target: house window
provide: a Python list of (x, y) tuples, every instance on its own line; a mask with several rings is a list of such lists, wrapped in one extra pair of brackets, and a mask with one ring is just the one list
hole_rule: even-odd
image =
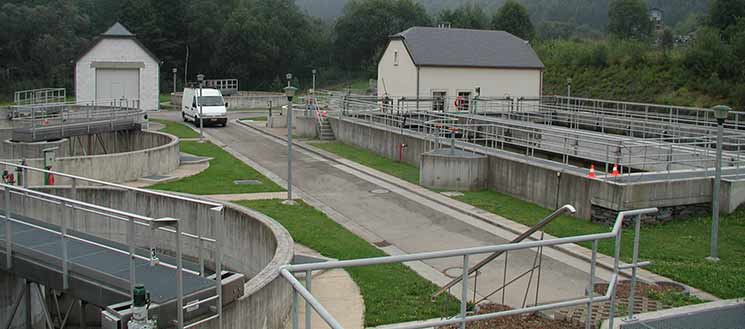
[(458, 111), (469, 111), (471, 98), (471, 92), (458, 92), (458, 96), (456, 100), (456, 106)]
[(445, 104), (447, 95), (447, 92), (439, 91), (435, 91), (432, 93), (433, 99), (433, 105), (432, 110), (435, 111), (444, 112), (445, 108)]
[(398, 66), (399, 64), (399, 55), (398, 51), (394, 51), (394, 66)]

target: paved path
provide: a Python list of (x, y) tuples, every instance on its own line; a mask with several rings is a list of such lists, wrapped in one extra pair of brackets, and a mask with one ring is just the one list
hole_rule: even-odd
[[(340, 165), (302, 151), (295, 151), (294, 184), (302, 193), (302, 198), (320, 203), (319, 208), (366, 240), (391, 245), (382, 249), (390, 254), (411, 253), (499, 244), (506, 243), (514, 234), (420, 197), (370, 176), (352, 172)], [(286, 179), (286, 145), (232, 121), (227, 128), (205, 128), (206, 132), (254, 164), (264, 168), (282, 179)], [(582, 296), (589, 278), (586, 263), (579, 261), (569, 264), (563, 259), (544, 257), (539, 303)], [(462, 263), (462, 259), (456, 258), (408, 264), (425, 277), (438, 284), (443, 284), (449, 280), (443, 273), (450, 268), (449, 273), (457, 272)], [(485, 268), (479, 277), (477, 291), (479, 295), (484, 295), (502, 286), (504, 265), (502, 257)], [(533, 266), (535, 251), (510, 252), (507, 270), (507, 281)], [(518, 307), (523, 301), (528, 282), (527, 276), (506, 289), (505, 304)], [(376, 194), (370, 191), (381, 189), (389, 189), (392, 193)], [(499, 293), (491, 300), (499, 302), (503, 301)], [(473, 264), (484, 257), (474, 257), (469, 262)], [(599, 274), (601, 279), (610, 278), (601, 270)], [(529, 295), (534, 296), (535, 279)], [(459, 295), (459, 289), (453, 289), (454, 295)]]

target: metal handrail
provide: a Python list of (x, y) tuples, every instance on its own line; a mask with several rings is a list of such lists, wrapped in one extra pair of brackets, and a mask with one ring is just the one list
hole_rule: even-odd
[[(526, 239), (553, 221), (553, 220), (566, 213), (574, 214), (577, 210), (571, 205), (564, 205), (553, 212), (536, 224), (509, 242), (510, 243), (519, 243)], [(469, 269), (468, 274), (469, 276), (502, 255), (505, 251), (499, 251), (490, 255)], [(458, 283), (462, 281), (463, 277), (456, 277), (442, 287), (432, 295), (432, 301), (434, 302), (439, 296)]]
[[(316, 311), (323, 321), (333, 329), (344, 329), (341, 325), (310, 292), (310, 285), (303, 286), (291, 273), (306, 272), (306, 280), (312, 277), (311, 271), (409, 262), (452, 257), (463, 257), (463, 269), (468, 268), (469, 256), (482, 254), (529, 249), (584, 242), (593, 242), (593, 250), (589, 288), (589, 296), (581, 298), (487, 314), (467, 315), (466, 310), (468, 287), (468, 280), (462, 280), (461, 303), (460, 315), (450, 319), (401, 324), (393, 328), (400, 329), (415, 329), (460, 324), (460, 328), (464, 329), (467, 322), (485, 320), (505, 316), (531, 313), (546, 310), (586, 304), (590, 310), (593, 303), (610, 301), (609, 321), (612, 327), (615, 315), (615, 291), (621, 269), (620, 262), (622, 227), (625, 218), (634, 216), (636, 224), (635, 229), (638, 238), (640, 215), (658, 212), (657, 207), (620, 212), (617, 216), (611, 232), (598, 233), (562, 238), (458, 249), (371, 258), (283, 266), (279, 273), (290, 283), (294, 290), (292, 325), (293, 329), (298, 329), (298, 294), (302, 296), (306, 302), (306, 329), (310, 329), (310, 316), (311, 308)], [(615, 239), (615, 245), (613, 273), (606, 294), (602, 296), (595, 296), (591, 289), (594, 284), (594, 274), (596, 262), (598, 240)], [(638, 263), (639, 239), (635, 237), (633, 263), (629, 266), (634, 270), (632, 274), (632, 285), (636, 284), (636, 269), (644, 264)], [(587, 328), (590, 328), (591, 312), (588, 312)], [(463, 270), (463, 278), (467, 279), (467, 271)], [(633, 310), (633, 294), (629, 302)]]

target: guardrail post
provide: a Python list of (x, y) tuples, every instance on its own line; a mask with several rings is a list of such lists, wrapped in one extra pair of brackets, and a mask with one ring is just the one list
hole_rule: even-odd
[[(305, 306), (305, 329), (311, 329), (311, 322), (312, 308), (310, 304), (311, 303), (306, 303)], [(306, 278), (306, 288), (310, 294), (311, 293), (312, 293), (311, 289), (312, 275), (312, 270), (307, 270), (305, 280)]]
[[(131, 305), (134, 305), (134, 288), (136, 283), (135, 264), (135, 219), (131, 217), (127, 217), (129, 221), (128, 224), (127, 243), (129, 247), (129, 274), (130, 288), (129, 292), (131, 301)], [(130, 193), (126, 193), (129, 195)]]
[(10, 218), (10, 191), (8, 187), (4, 187), (5, 211), (5, 229), (6, 251), (6, 268), (9, 270), (12, 266), (12, 227)]
[(297, 290), (293, 288), (293, 295), (292, 316), (292, 329), (299, 329), (299, 313), (298, 315), (299, 309), (299, 298)]
[[(178, 324), (178, 329), (182, 329), (184, 327), (183, 290), (183, 271), (182, 248), (182, 240), (181, 223), (180, 221), (176, 223), (176, 243), (177, 271), (176, 275), (177, 295), (177, 306), (178, 312), (177, 316)], [(218, 281), (221, 276), (218, 271), (217, 277)]]
[(468, 286), (469, 264), (469, 256), (464, 254), (463, 258), (462, 286), (461, 297), (460, 314), (461, 320), (460, 325), (460, 329), (465, 329), (466, 327), (467, 306), (468, 292)]
[(224, 206), (216, 207), (212, 209), (217, 212), (217, 220), (215, 223), (216, 240), (215, 244), (217, 249), (216, 256), (216, 292), (218, 297), (217, 301), (218, 323), (218, 329), (222, 329), (222, 310), (223, 304), (222, 291), (222, 287), (221, 283), (222, 279), (222, 268), (223, 256), (222, 254), (223, 242), (225, 238), (225, 229)]
[[(67, 219), (64, 212), (66, 205), (62, 201), (60, 210), (61, 230), (61, 240), (63, 259), (62, 267), (63, 285), (63, 290), (67, 290), (69, 286), (69, 275), (68, 256), (67, 233)], [(70, 216), (72, 217), (74, 213), (74, 205), (70, 204), (71, 209)]]
[(587, 305), (587, 310), (586, 329), (590, 329), (593, 328), (593, 321), (592, 312), (594, 293), (594, 282), (596, 267), (596, 263), (598, 247), (598, 240), (594, 240), (592, 244), (592, 254), (590, 268), (590, 276), (589, 280), (588, 291), (589, 301)]
[(635, 292), (637, 281), (637, 274), (638, 266), (637, 268), (639, 248), (640, 234), (640, 229), (641, 215), (637, 215), (635, 218), (635, 233), (633, 249), (632, 263), (633, 267), (632, 266), (631, 288), (629, 298), (629, 312), (627, 320), (634, 320), (635, 318), (634, 314), (635, 300)]

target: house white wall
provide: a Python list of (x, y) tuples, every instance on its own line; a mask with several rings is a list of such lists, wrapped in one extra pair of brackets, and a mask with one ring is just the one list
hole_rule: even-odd
[(481, 96), (498, 97), (508, 94), (512, 96), (537, 97), (541, 96), (541, 87), (542, 71), (535, 69), (511, 69), (477, 68), (439, 67), (420, 67), (420, 81), (419, 96), (424, 97), (430, 97), (434, 91), (446, 91), (448, 97), (456, 97), (458, 92), (465, 91), (475, 92), (475, 87), (481, 87)]
[(140, 104), (142, 109), (149, 110), (157, 110), (159, 106), (159, 64), (134, 40), (126, 38), (105, 38), (86, 54), (77, 61), (75, 71), (75, 88), (76, 102), (87, 102), (96, 100), (96, 69), (92, 64), (97, 63), (111, 63), (112, 68), (123, 63), (143, 64), (139, 71)]
[[(391, 96), (416, 96), (417, 69), (402, 40), (391, 40), (378, 65), (378, 93), (381, 97), (387, 94)], [(395, 65), (395, 61), (396, 53), (398, 53), (398, 65)]]

